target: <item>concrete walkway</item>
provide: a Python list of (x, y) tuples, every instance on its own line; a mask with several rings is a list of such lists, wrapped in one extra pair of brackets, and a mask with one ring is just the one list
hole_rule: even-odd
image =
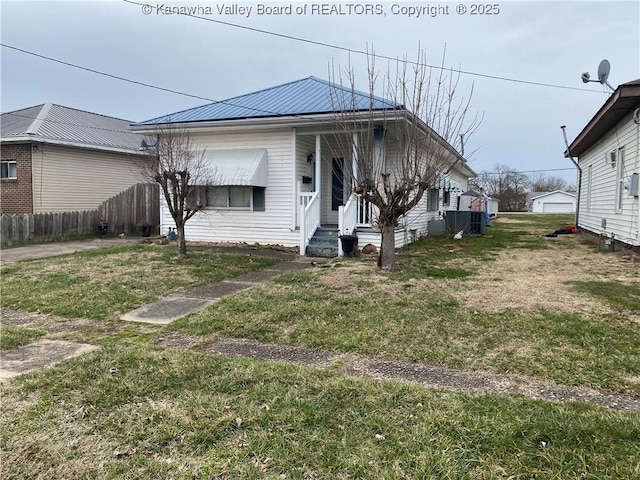
[(0, 363), (0, 381), (19, 375), (57, 364), (63, 361), (98, 349), (99, 347), (94, 345), (74, 343), (69, 341), (44, 339), (26, 345), (2, 352), (2, 357)]
[(286, 272), (298, 270), (318, 264), (317, 262), (296, 255), (267, 251), (258, 253), (252, 252), (253, 255), (277, 256), (281, 261), (273, 266), (260, 270), (251, 272), (226, 280), (185, 290), (150, 304), (140, 307), (121, 316), (120, 319), (126, 321), (159, 324), (167, 324), (178, 319), (202, 310), (210, 306), (218, 300), (232, 295), (267, 281)]
[(71, 254), (79, 252), (122, 245), (131, 245), (139, 242), (139, 238), (135, 237), (127, 237), (123, 238), (118, 237), (114, 238), (100, 238), (84, 240), (29, 245), (20, 247), (4, 248), (0, 251), (0, 265), (22, 261)]

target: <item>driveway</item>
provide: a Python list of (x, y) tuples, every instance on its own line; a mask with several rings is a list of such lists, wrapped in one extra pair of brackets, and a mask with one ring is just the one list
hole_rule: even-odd
[(9, 248), (3, 248), (0, 252), (0, 265), (22, 261), (64, 255), (84, 251), (120, 245), (132, 245), (138, 243), (139, 239), (134, 237), (128, 238), (121, 238), (116, 238), (94, 239), (85, 240), (40, 244)]

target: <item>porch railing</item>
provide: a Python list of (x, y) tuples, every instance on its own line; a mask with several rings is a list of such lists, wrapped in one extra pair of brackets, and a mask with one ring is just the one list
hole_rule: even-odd
[(373, 218), (373, 205), (369, 202), (364, 199), (361, 195), (357, 195), (356, 208), (357, 208), (356, 215), (356, 226), (371, 226)]
[(344, 206), (338, 206), (338, 225), (339, 235), (345, 235), (352, 234), (356, 227), (358, 215), (358, 205), (361, 200), (359, 196), (360, 195), (352, 194)]
[[(353, 234), (356, 227), (358, 215), (358, 205), (360, 202), (360, 197), (356, 194), (351, 194), (351, 195), (345, 205), (338, 207), (338, 232), (340, 236)], [(343, 257), (341, 242), (338, 242), (338, 255)]]
[(299, 248), (301, 256), (304, 256), (308, 245), (315, 232), (320, 225), (321, 204), (318, 192), (306, 192), (304, 193), (300, 193), (299, 217), (300, 233), (300, 244)]

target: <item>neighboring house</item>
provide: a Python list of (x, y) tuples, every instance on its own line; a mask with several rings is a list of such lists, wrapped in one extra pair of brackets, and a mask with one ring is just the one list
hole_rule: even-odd
[(565, 157), (577, 157), (580, 171), (579, 191), (577, 221), (578, 227), (597, 234), (605, 234), (630, 246), (636, 247), (640, 246), (640, 208), (639, 189), (640, 157), (639, 147), (640, 131), (640, 79), (619, 86), (573, 141), (565, 153)]
[(574, 213), (576, 205), (576, 194), (560, 190), (556, 190), (551, 192), (528, 192), (526, 202), (528, 211), (536, 213)]
[[(341, 87), (313, 77), (303, 79), (241, 96), (134, 124), (132, 130), (151, 135), (168, 124), (189, 132), (193, 140), (206, 151), (206, 156), (222, 177), (206, 196), (207, 207), (195, 215), (186, 225), (187, 240), (220, 242), (224, 241), (299, 246), (301, 254), (307, 253), (307, 246), (322, 225), (331, 229), (337, 249), (337, 234), (357, 231), (360, 246), (369, 243), (380, 246), (380, 233), (375, 227), (375, 210), (350, 191), (349, 179), (355, 163), (345, 141), (340, 142), (340, 133), (331, 99), (337, 90), (350, 93)], [(429, 220), (441, 218), (445, 210), (456, 209), (457, 192), (467, 191), (469, 177), (476, 176), (464, 159), (448, 144), (440, 139), (445, 165), (448, 169), (425, 195), (419, 205), (404, 217), (396, 232), (396, 245), (401, 246), (426, 232)], [(356, 92), (355, 97), (366, 113), (371, 105), (375, 112), (397, 110), (398, 106), (387, 100)], [(165, 205), (161, 212), (161, 227), (163, 232), (175, 225)], [(390, 159), (394, 150), (386, 136), (381, 136), (386, 143), (380, 147)]]
[(59, 212), (95, 209), (100, 203), (137, 183), (145, 181), (141, 173), (140, 162), (144, 157), (140, 149), (142, 137), (130, 131), (129, 121), (48, 103), (2, 114), (0, 126), (1, 158), (0, 186), (1, 190), (0, 214)]

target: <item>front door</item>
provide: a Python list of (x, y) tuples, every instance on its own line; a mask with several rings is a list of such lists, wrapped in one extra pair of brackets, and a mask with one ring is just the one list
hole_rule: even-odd
[(330, 166), (327, 177), (328, 182), (324, 183), (327, 187), (325, 191), (325, 198), (322, 219), (322, 224), (338, 224), (338, 207), (344, 205), (344, 195), (345, 191), (344, 187), (345, 183), (344, 158), (332, 158), (330, 162)]

